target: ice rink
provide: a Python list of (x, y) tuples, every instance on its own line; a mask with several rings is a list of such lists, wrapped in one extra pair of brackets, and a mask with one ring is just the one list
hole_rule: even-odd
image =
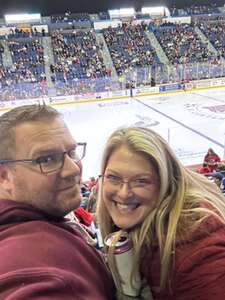
[[(137, 125), (151, 128), (163, 136), (169, 143), (184, 165), (190, 165), (202, 163), (205, 154), (210, 147), (219, 154), (221, 158), (225, 158), (224, 148), (225, 142), (225, 88), (212, 88), (214, 89), (191, 91), (193, 92), (167, 93), (156, 95), (113, 100), (89, 101), (91, 102), (57, 105), (54, 107), (64, 114), (65, 120), (70, 128), (75, 139), (80, 142), (87, 142), (87, 150), (86, 155), (83, 161), (83, 179), (88, 180), (90, 176), (98, 176), (100, 172), (100, 163), (103, 147), (108, 137), (113, 130), (121, 126)], [(3, 109), (0, 114), (4, 113)]]
[(225, 125), (225, 88), (188, 92), (176, 93), (142, 97), (135, 97), (131, 99), (123, 99), (75, 104), (69, 104), (55, 107), (64, 113), (65, 119), (71, 130), (76, 140), (82, 142), (87, 142), (87, 151), (86, 156), (83, 162), (84, 168), (83, 178), (86, 180), (91, 176), (98, 176), (100, 168), (100, 160), (104, 143), (111, 132), (116, 128), (123, 126), (136, 125), (149, 127), (161, 134), (169, 143), (184, 165), (189, 165), (201, 163), (206, 152), (209, 147), (213, 148), (223, 159), (224, 157)]

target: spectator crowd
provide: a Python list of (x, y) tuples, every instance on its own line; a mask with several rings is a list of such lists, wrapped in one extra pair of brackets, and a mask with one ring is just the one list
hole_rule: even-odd
[[(10, 31), (2, 40), (0, 47), (0, 78), (1, 100), (11, 100), (47, 96), (50, 88), (57, 95), (69, 95), (90, 92), (106, 91), (121, 86), (120, 77), (124, 75), (129, 82), (137, 80), (134, 75), (139, 78), (137, 84), (150, 84), (153, 80), (156, 84), (181, 81), (186, 79), (190, 80), (220, 77), (225, 76), (225, 69), (222, 64), (225, 53), (224, 19), (220, 16), (211, 22), (207, 15), (207, 22), (199, 22), (195, 21), (189, 24), (168, 22), (163, 21), (157, 22), (144, 20), (137, 23), (131, 21), (123, 22), (116, 27), (109, 26), (100, 32), (104, 40), (98, 40), (97, 33), (92, 27), (86, 28), (75, 27), (76, 22), (92, 22), (89, 14), (73, 14), (67, 11), (65, 14), (51, 16), (51, 22), (57, 26), (46, 32), (44, 28), (38, 31), (35, 27), (25, 30), (17, 28)], [(216, 7), (212, 6), (200, 7), (195, 6), (184, 10), (189, 15), (202, 15), (209, 12), (216, 13)], [(108, 65), (104, 54), (108, 51), (111, 57), (112, 67)], [(108, 13), (101, 13), (98, 18), (106, 21), (109, 17)], [(43, 36), (49, 40), (50, 49), (46, 49), (43, 42)], [(48, 55), (49, 51), (53, 53), (53, 58), (50, 60)], [(207, 37), (204, 41), (199, 31)], [(176, 9), (173, 9), (171, 15), (176, 15)], [(64, 23), (68, 23), (68, 27), (59, 26)], [(162, 56), (164, 52), (167, 62)], [(114, 68), (117, 75), (113, 75)], [(162, 48), (161, 54), (158, 45)], [(155, 41), (150, 37), (155, 36)], [(8, 56), (9, 60), (4, 59)]]

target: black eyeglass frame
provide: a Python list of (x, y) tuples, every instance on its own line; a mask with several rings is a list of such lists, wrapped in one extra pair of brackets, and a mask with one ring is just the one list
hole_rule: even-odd
[[(41, 173), (46, 174), (54, 172), (59, 170), (63, 168), (65, 159), (65, 154), (69, 154), (70, 151), (66, 151), (59, 153), (53, 153), (56, 154), (61, 154), (62, 156), (61, 161), (61, 165), (59, 168), (49, 171), (43, 171), (42, 163), (38, 161), (41, 157), (47, 156), (53, 154), (51, 153), (37, 157), (39, 158), (33, 159), (29, 159), (11, 160), (0, 160), (0, 165), (2, 165), (14, 163), (31, 163), (39, 165)], [(85, 157), (86, 151), (86, 147), (87, 143), (85, 142), (81, 143), (77, 143), (76, 146), (83, 146), (83, 153), (81, 158), (80, 156), (78, 160), (71, 158), (75, 163), (81, 162), (80, 161)]]

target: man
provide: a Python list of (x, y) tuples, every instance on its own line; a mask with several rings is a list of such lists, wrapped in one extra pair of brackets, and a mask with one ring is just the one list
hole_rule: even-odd
[(85, 143), (77, 143), (72, 136), (59, 113), (53, 108), (46, 106), (31, 105), (16, 108), (0, 116), (0, 253), (0, 299), (32, 300), (49, 299), (67, 300), (71, 299), (88, 300), (105, 300), (113, 299), (113, 287), (111, 279), (102, 259), (95, 249), (86, 243), (80, 232), (68, 225), (63, 217), (68, 213), (78, 207), (81, 199), (80, 191), (81, 173), (81, 161), (85, 154)]

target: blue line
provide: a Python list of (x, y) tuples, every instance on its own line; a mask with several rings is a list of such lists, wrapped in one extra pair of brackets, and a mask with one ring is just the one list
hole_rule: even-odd
[(192, 128), (177, 120), (162, 112), (156, 109), (151, 106), (144, 103), (138, 99), (136, 98), (132, 98), (141, 104), (158, 113), (169, 119), (178, 124), (202, 137), (210, 141), (223, 148), (224, 148), (224, 145), (209, 137), (202, 133), (198, 131), (193, 128)]

